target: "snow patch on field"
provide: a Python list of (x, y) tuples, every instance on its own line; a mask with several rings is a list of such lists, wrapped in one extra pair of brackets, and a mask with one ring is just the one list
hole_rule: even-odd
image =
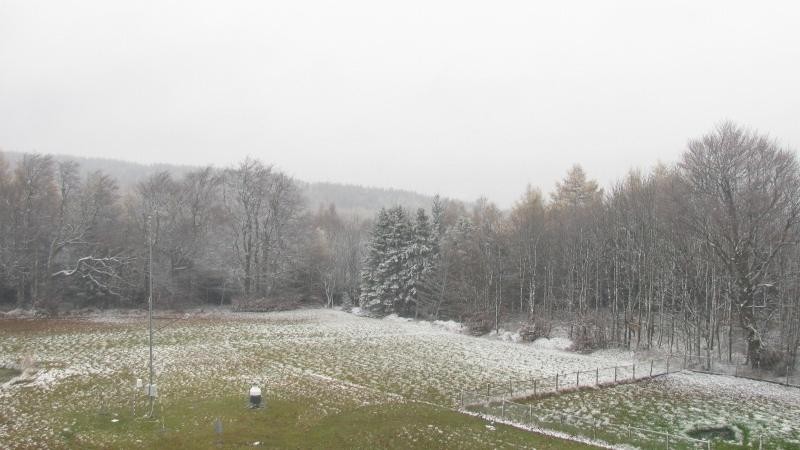
[[(342, 403), (371, 404), (409, 399), (453, 407), (461, 390), (518, 380), (634, 363), (632, 352), (612, 350), (586, 355), (563, 351), (572, 343), (566, 338), (541, 339), (531, 344), (519, 344), (514, 333), (504, 331), (491, 337), (474, 337), (461, 333), (462, 325), (453, 321), (422, 322), (392, 316), (379, 320), (330, 309), (317, 309), (267, 313), (233, 313), (225, 310), (199, 311), (156, 332), (155, 366), (159, 390), (167, 401), (174, 397), (215, 392), (240, 393), (252, 382), (259, 382), (266, 396), (299, 395), (320, 399), (321, 409), (333, 414)], [(25, 355), (36, 354), (41, 369), (29, 385), (15, 385), (0, 389), (0, 403), (5, 421), (0, 421), (0, 440), (11, 439), (11, 446), (21, 446), (44, 433), (53, 433), (69, 424), (53, 423), (52, 407), (78, 411), (97, 408), (99, 394), (130, 398), (133, 380), (147, 374), (147, 343), (146, 318), (140, 314), (117, 316), (102, 314), (69, 331), (25, 333), (7, 332), (0, 326), (0, 362), (18, 361)], [(736, 386), (724, 380), (708, 382), (717, 395), (725, 395)], [(692, 384), (670, 376), (671, 391), (692, 391)], [(590, 406), (599, 413), (609, 409), (607, 402)], [(789, 418), (800, 423), (800, 418), (792, 413)], [(773, 398), (784, 395), (775, 390)], [(797, 406), (799, 398), (789, 397)], [(786, 428), (787, 421), (775, 425)]]
[(570, 339), (562, 337), (558, 337), (550, 338), (543, 337), (536, 340), (532, 343), (532, 347), (539, 349), (566, 350), (571, 347), (573, 343)]

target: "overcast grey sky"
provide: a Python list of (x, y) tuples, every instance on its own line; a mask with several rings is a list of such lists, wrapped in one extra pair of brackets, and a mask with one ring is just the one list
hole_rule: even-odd
[(677, 160), (688, 139), (705, 132), (721, 119), (730, 119), (765, 131), (796, 150), (800, 137), (800, 2), (666, 1), (362, 1), (64, 1), (0, 0), (0, 149), (62, 153), (150, 162), (228, 165), (248, 155), (258, 157), (301, 179), (404, 188), (466, 199), (484, 195), (508, 207), (530, 183), (546, 191), (577, 161), (605, 186), (630, 168)]

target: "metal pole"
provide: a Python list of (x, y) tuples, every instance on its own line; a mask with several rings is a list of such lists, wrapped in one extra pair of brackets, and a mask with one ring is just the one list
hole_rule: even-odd
[(150, 415), (152, 416), (154, 396), (153, 395), (153, 380), (154, 376), (153, 359), (153, 324), (152, 320), (153, 306), (153, 265), (152, 248), (153, 244), (152, 233), (152, 217), (149, 215), (147, 224), (148, 244), (149, 262), (148, 264), (149, 280), (148, 311), (149, 333), (149, 379), (148, 392), (150, 411)]

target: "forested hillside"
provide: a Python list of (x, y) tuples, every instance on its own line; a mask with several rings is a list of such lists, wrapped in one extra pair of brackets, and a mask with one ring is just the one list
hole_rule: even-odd
[[(0, 294), (4, 304), (52, 311), (87, 305), (142, 306), (151, 280), (161, 306), (269, 299), (330, 306), (358, 304), (367, 314), (457, 319), (485, 332), (512, 316), (526, 318), (534, 332), (553, 320), (571, 322), (578, 350), (616, 345), (640, 348), (658, 347), (730, 358), (739, 341), (753, 366), (779, 368), (794, 364), (800, 342), (800, 169), (796, 155), (760, 133), (726, 122), (704, 136), (693, 139), (677, 164), (657, 166), (647, 172), (634, 170), (605, 191), (576, 164), (548, 196), (530, 187), (509, 212), (484, 198), (471, 205), (436, 197), (423, 209), (418, 196), (394, 191), (366, 192), (362, 188), (321, 185), (306, 188), (329, 206), (307, 208), (303, 185), (263, 162), (248, 159), (226, 169), (184, 168), (170, 172), (152, 168), (126, 190), (112, 174), (82, 169), (75, 161), (31, 154), (0, 165)], [(339, 204), (368, 211), (381, 205), (375, 198), (387, 198), (402, 205), (380, 209), (374, 219), (340, 214)]]
[[(294, 179), (304, 198), (304, 205), (311, 211), (334, 203), (340, 215), (369, 218), (382, 208), (400, 205), (410, 209), (429, 207), (432, 197), (414, 192), (399, 189), (368, 187), (349, 184), (326, 182), (308, 182)], [(122, 191), (134, 188), (136, 184), (159, 172), (167, 172), (176, 177), (180, 177), (198, 168), (193, 166), (164, 164), (142, 164), (112, 159), (79, 157), (70, 155), (50, 155), (55, 162), (73, 162), (78, 164), (79, 173), (84, 176), (95, 171), (101, 171), (114, 179)], [(15, 152), (4, 152), (8, 163), (14, 164), (23, 159), (25, 153)]]

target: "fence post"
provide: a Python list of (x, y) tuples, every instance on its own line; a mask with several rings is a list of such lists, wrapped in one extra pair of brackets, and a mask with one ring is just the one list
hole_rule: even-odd
[(555, 380), (555, 392), (558, 393), (559, 378), (559, 374), (557, 372)]
[(635, 382), (636, 379), (636, 377), (635, 370), (636, 366), (637, 365), (633, 364), (632, 369), (632, 378)]
[(576, 372), (576, 388), (579, 388), (579, 384), (580, 372)]
[(534, 397), (538, 396), (537, 395), (537, 384), (538, 380), (536, 379), (534, 379), (534, 384), (533, 382), (534, 390)]
[(512, 382), (510, 379), (509, 384), (510, 397), (513, 397), (513, 380)]
[(599, 368), (596, 368), (596, 381), (595, 385), (598, 386), (599, 386)]
[(787, 364), (786, 373), (786, 385), (789, 385), (790, 366), (788, 362)]
[(490, 392), (490, 388), (491, 384), (490, 382), (487, 382), (487, 397), (490, 397), (491, 396)]
[(529, 404), (529, 423), (533, 424), (532, 423), (532, 404)]
[(617, 366), (614, 366), (614, 384), (618, 383), (617, 382)]
[(501, 411), (501, 416), (504, 420), (505, 418), (505, 401), (503, 398), (502, 402)]
[(651, 360), (650, 369), (649, 377), (652, 378), (653, 374), (653, 368), (654, 362), (655, 361)]

